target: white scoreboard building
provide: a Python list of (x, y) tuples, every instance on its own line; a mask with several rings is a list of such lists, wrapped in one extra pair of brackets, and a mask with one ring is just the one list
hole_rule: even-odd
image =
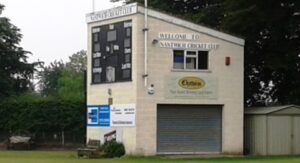
[(150, 9), (146, 9), (134, 3), (102, 11), (87, 14), (88, 32), (88, 66), (87, 89), (87, 139), (98, 139), (103, 143), (110, 140), (114, 140), (124, 143), (127, 155), (187, 154), (243, 154), (243, 109), (244, 43), (243, 39), (202, 26)]

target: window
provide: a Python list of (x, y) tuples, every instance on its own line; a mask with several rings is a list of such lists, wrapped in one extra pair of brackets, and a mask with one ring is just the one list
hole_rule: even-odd
[(208, 69), (208, 51), (198, 51), (198, 69)]
[(187, 51), (186, 54), (186, 69), (197, 69), (197, 64), (198, 66), (197, 59), (197, 52), (193, 51)]
[(176, 69), (195, 70), (207, 70), (208, 68), (208, 51), (196, 51), (178, 50), (174, 50), (173, 53), (173, 68)]
[(124, 81), (130, 81), (132, 77), (132, 21), (126, 21), (114, 23), (92, 28), (92, 36), (91, 40), (92, 44), (92, 72), (92, 83), (95, 84), (108, 83)]
[(173, 67), (175, 69), (184, 69), (184, 51), (182, 50), (174, 50), (174, 54)]

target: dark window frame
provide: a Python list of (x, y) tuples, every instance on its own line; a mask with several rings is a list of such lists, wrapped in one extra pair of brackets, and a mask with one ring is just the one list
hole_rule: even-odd
[[(196, 50), (178, 49), (174, 49), (173, 52), (173, 64), (172, 69), (175, 70), (194, 71), (210, 70), (209, 69), (209, 51), (207, 50)], [(188, 59), (194, 59), (195, 63), (195, 64), (194, 68), (188, 68), (187, 58)], [(184, 65), (179, 65), (181, 63), (180, 57), (180, 53), (182, 53), (183, 57), (182, 64)], [(175, 56), (176, 55), (179, 57), (175, 58)], [(174, 64), (177, 63), (179, 64), (177, 65)], [(195, 54), (192, 54), (190, 53), (194, 53)], [(202, 60), (203, 59), (205, 60)], [(180, 68), (181, 67), (183, 68)]]

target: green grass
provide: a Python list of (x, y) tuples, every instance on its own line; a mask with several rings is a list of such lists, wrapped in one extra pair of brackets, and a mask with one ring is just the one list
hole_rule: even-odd
[(111, 159), (78, 159), (75, 152), (56, 152), (50, 151), (52, 152), (38, 151), (0, 151), (0, 163), (197, 163), (195, 162), (204, 163), (224, 162), (227, 163), (239, 163), (243, 162), (248, 163), (300, 163), (300, 156), (287, 156), (265, 157), (230, 157), (208, 158), (197, 158), (193, 157), (193, 158), (156, 157), (127, 157)]

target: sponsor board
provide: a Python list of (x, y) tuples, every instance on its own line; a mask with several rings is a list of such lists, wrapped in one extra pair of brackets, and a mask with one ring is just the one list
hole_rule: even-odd
[(166, 82), (165, 98), (172, 99), (217, 99), (217, 79), (213, 77), (193, 76), (186, 76), (175, 75), (167, 77)]
[(116, 105), (98, 105), (88, 106), (87, 111), (87, 126), (104, 127), (133, 127), (135, 126), (135, 122), (136, 108), (135, 104), (118, 104)]
[(108, 127), (110, 122), (110, 109), (109, 105), (95, 105), (93, 106), (88, 106), (87, 109), (87, 126), (97, 126)]
[(135, 104), (121, 104), (117, 105), (111, 105), (111, 114), (110, 123), (112, 127), (131, 127), (135, 126), (135, 117), (136, 113)]

